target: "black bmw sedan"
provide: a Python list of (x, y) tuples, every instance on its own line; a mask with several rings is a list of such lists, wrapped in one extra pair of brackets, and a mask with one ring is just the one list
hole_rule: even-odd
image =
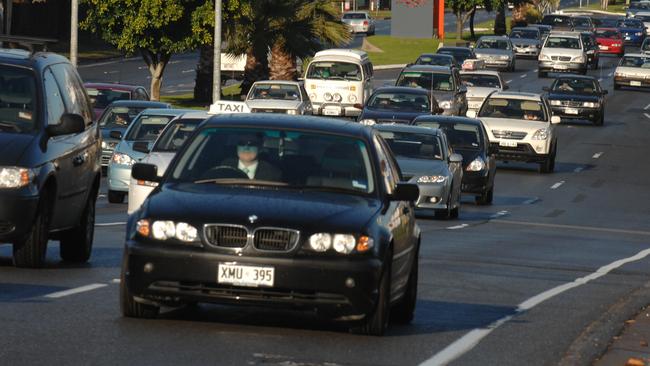
[(420, 230), (414, 219), (414, 203), (419, 193), (416, 185), (400, 183), (401, 173), (384, 140), (373, 130), (357, 123), (312, 117), (248, 114), (213, 117), (200, 125), (171, 163), (164, 176), (158, 179), (154, 165), (134, 164), (132, 174), (135, 179), (160, 183), (142, 206), (129, 217), (120, 293), (122, 314), (129, 317), (156, 317), (162, 304), (174, 306), (190, 302), (202, 302), (314, 309), (328, 318), (348, 322), (351, 330), (364, 334), (381, 335), (386, 328), (390, 310), (394, 317), (405, 322), (412, 320), (416, 300)]
[(358, 119), (361, 124), (370, 125), (388, 123), (395, 123), (410, 124), (413, 119), (420, 115), (426, 115), (442, 113), (443, 109), (439, 107), (436, 98), (426, 89), (407, 87), (380, 87), (373, 92), (364, 106), (359, 105), (357, 106), (363, 110)]
[(436, 128), (444, 131), (448, 141), (454, 152), (463, 156), (463, 171), (461, 189), (462, 193), (474, 194), (476, 203), (480, 205), (489, 205), (493, 202), (494, 182), (496, 171), (495, 149), (490, 145), (487, 132), (480, 120), (465, 117), (447, 116), (422, 116), (414, 119), (413, 124), (417, 126)]
[(591, 121), (595, 125), (601, 126), (604, 124), (605, 106), (605, 96), (608, 90), (603, 90), (600, 84), (596, 78), (592, 76), (574, 75), (567, 75), (559, 77), (555, 80), (550, 88), (544, 87), (543, 89), (548, 92), (548, 98), (553, 114), (562, 118), (575, 120), (579, 119)]

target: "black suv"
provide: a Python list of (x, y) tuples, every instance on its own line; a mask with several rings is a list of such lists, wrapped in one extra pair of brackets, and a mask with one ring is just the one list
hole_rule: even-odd
[[(0, 48), (0, 243), (13, 243), (13, 263), (19, 267), (40, 267), (44, 264), (48, 239), (60, 240), (60, 255), (64, 261), (83, 262), (89, 260), (94, 234), (95, 204), (100, 182), (100, 135), (90, 102), (77, 71), (66, 58), (52, 53)], [(11, 40), (3, 36), (2, 41), (20, 42), (25, 39)]]

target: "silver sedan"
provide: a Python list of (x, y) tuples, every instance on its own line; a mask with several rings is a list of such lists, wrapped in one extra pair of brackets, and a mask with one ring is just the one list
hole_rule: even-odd
[(507, 71), (515, 71), (515, 53), (512, 43), (508, 37), (502, 36), (482, 36), (478, 40), (474, 51), (478, 59), (484, 60), (486, 66), (497, 68)]
[(361, 11), (354, 11), (352, 12), (346, 12), (342, 17), (341, 21), (348, 26), (351, 33), (365, 33), (368, 35), (375, 35), (375, 20), (371, 17), (369, 13)]

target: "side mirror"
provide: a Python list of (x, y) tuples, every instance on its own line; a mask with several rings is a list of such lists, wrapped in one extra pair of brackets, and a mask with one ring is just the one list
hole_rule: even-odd
[(392, 201), (416, 201), (419, 197), (419, 189), (416, 184), (404, 183), (398, 183), (393, 193), (389, 198)]
[(452, 163), (462, 163), (463, 159), (462, 155), (455, 153), (454, 153), (449, 156), (449, 162)]
[(114, 139), (121, 140), (122, 138), (122, 132), (120, 131), (110, 131), (109, 136)]
[(550, 92), (550, 87), (546, 86), (542, 87), (542, 89), (543, 91)]
[(157, 174), (157, 166), (155, 165), (143, 163), (137, 163), (132, 166), (131, 172), (131, 176), (136, 180), (140, 180), (152, 182), (160, 182), (161, 178)]
[(357, 103), (353, 105), (354, 108), (359, 109), (363, 109), (363, 105), (359, 103)]
[(147, 154), (150, 152), (148, 144), (148, 142), (144, 141), (136, 141), (133, 146), (133, 150), (139, 152)]
[(50, 137), (65, 135), (76, 134), (83, 132), (85, 129), (85, 122), (82, 116), (75, 114), (63, 114), (60, 119), (58, 124), (54, 125), (50, 125), (46, 127), (47, 132)]
[(557, 124), (561, 123), (561, 117), (559, 116), (552, 116), (551, 119), (551, 124)]
[(470, 118), (476, 118), (477, 116), (477, 111), (473, 110), (469, 110), (466, 112), (466, 116)]

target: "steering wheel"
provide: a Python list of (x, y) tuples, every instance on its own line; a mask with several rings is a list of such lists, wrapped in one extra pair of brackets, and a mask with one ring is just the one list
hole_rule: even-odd
[(225, 165), (214, 167), (203, 173), (200, 180), (209, 179), (249, 179), (248, 175), (242, 171), (234, 167)]

